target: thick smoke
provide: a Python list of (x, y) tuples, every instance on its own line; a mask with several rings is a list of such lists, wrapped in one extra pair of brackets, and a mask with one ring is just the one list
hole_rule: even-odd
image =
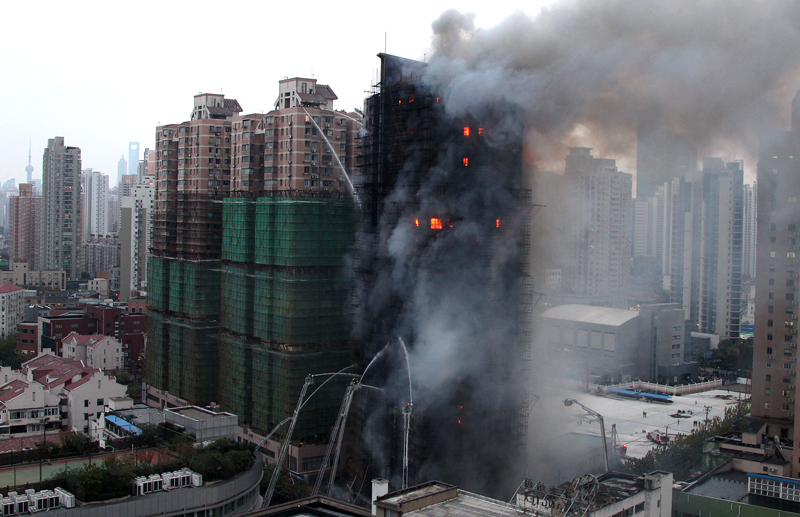
[[(479, 490), (514, 489), (525, 469), (532, 477), (542, 476), (552, 464), (527, 465), (524, 456), (516, 463), (508, 457), (520, 390), (530, 381), (522, 376), (520, 351), (513, 343), (520, 333), (517, 234), (524, 226), (523, 205), (510, 194), (512, 186), (536, 185), (536, 170), (562, 168), (567, 145), (597, 147), (596, 156), (621, 157), (635, 153), (636, 127), (642, 121), (686, 135), (704, 154), (725, 152), (729, 159), (755, 156), (760, 132), (785, 125), (785, 107), (800, 83), (800, 11), (792, 1), (717, 0), (704, 2), (683, 1), (592, 0), (562, 3), (533, 18), (518, 12), (492, 29), (477, 29), (472, 15), (449, 10), (433, 23), (435, 53), (426, 67), (408, 73), (422, 75), (420, 88), (441, 97), (446, 122), (494, 119), (489, 146), (498, 155), (514, 145), (514, 137), (525, 126), (525, 170), (499, 160), (469, 169), (455, 167), (461, 158), (459, 143), (442, 138), (433, 168), (411, 153), (386, 204), (398, 212), (382, 213), (377, 244), (378, 272), (367, 298), (371, 314), (391, 315), (384, 336), (402, 335), (410, 345), (416, 404), (425, 416), (414, 430), (419, 450), (427, 451), (414, 467), (416, 482), (437, 478)], [(423, 222), (442, 214), (457, 224), (421, 245), (419, 232), (408, 222), (418, 218)], [(546, 351), (533, 347), (534, 387), (553, 386), (561, 372), (549, 371)], [(398, 403), (404, 403), (407, 383), (403, 362), (398, 356), (394, 373), (385, 380)], [(553, 404), (541, 404), (532, 415), (534, 430), (544, 420), (551, 432), (564, 417)], [(492, 239), (487, 221), (510, 221), (510, 229), (488, 245), (489, 253), (478, 243)], [(468, 401), (467, 432), (451, 425), (459, 416), (458, 401)], [(534, 253), (546, 253), (546, 236), (534, 235)], [(551, 199), (539, 201), (552, 205), (566, 200)], [(373, 420), (366, 428), (381, 432)], [(418, 443), (434, 444), (434, 451)], [(547, 447), (542, 440), (532, 446)]]
[(682, 1), (587, 0), (562, 2), (533, 18), (518, 12), (492, 29), (476, 29), (472, 16), (449, 10), (433, 23), (435, 53), (431, 63), (431, 74), (458, 76), (450, 96), (469, 105), (502, 97), (514, 100), (526, 110), (532, 156), (541, 169), (562, 169), (566, 145), (595, 146), (601, 155), (620, 156), (635, 154), (635, 130), (641, 118), (687, 137), (705, 156), (724, 153), (731, 158), (755, 158), (760, 132), (786, 126), (786, 108), (800, 83), (800, 12), (794, 2), (783, 0), (752, 2), (742, 0)]

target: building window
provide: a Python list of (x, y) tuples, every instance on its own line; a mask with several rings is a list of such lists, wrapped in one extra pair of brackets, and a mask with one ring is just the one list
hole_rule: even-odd
[(767, 325), (768, 327), (772, 327), (774, 326), (773, 324), (773, 320), (769, 319), (768, 321), (767, 319)]
[(767, 374), (765, 379), (767, 383), (768, 382), (771, 382), (771, 375)]
[(769, 395), (771, 394), (771, 390), (770, 388), (766, 388), (765, 391), (765, 395)]

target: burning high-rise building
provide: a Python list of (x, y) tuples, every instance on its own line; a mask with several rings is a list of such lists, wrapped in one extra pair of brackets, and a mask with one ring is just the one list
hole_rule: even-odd
[(464, 99), (447, 101), (450, 88), (446, 78), (430, 76), (424, 64), (381, 53), (380, 82), (365, 104), (365, 125), (355, 190), (361, 220), (353, 260), (355, 276), (355, 338), (360, 361), (365, 365), (389, 343), (397, 343), (400, 336), (409, 346), (410, 375), (402, 355), (381, 357), (364, 381), (382, 378), (383, 395), (361, 395), (358, 428), (366, 456), (359, 459), (377, 469), (370, 471), (398, 479), (402, 464), (401, 408), (413, 398), (414, 409), (410, 449), (411, 480), (435, 477), (482, 490), (497, 490), (507, 475), (518, 476), (512, 467), (525, 439), (529, 353), (528, 320), (531, 298), (528, 270), (530, 191), (522, 186), (522, 145), (525, 121), (521, 109), (507, 99), (485, 104)]

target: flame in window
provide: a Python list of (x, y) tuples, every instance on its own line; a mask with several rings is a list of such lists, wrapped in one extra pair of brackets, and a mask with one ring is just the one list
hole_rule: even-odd
[(499, 228), (500, 226), (500, 221), (501, 221), (499, 217), (497, 220), (496, 218), (496, 227)]
[(419, 227), (419, 220), (417, 217), (415, 220), (415, 226), (418, 227)]
[(465, 158), (467, 157), (463, 158), (463, 164), (465, 167), (469, 166), (469, 158)]
[(469, 126), (465, 126), (463, 129), (463, 132), (464, 136), (470, 136), (470, 128)]
[(483, 128), (478, 128), (478, 135), (482, 135), (483, 133)]
[(430, 227), (432, 229), (441, 229), (443, 228), (442, 221), (440, 218), (431, 218)]

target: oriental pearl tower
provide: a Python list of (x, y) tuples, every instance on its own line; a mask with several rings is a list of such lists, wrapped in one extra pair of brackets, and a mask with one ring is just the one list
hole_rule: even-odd
[(31, 163), (31, 147), (30, 138), (29, 140), (29, 162), (25, 169), (27, 176), (27, 183), (32, 183), (32, 174), (34, 170), (34, 168)]

